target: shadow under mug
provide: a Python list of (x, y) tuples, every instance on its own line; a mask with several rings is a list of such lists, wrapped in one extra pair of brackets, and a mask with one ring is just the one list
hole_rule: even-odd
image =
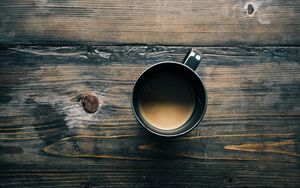
[[(207, 95), (205, 87), (203, 83), (198, 75), (195, 71), (200, 62), (202, 58), (202, 54), (198, 51), (192, 48), (187, 55), (182, 63), (171, 61), (160, 62), (153, 65), (144, 71), (139, 77), (135, 83), (132, 92), (132, 103), (131, 101), (133, 111), (136, 118), (144, 128), (153, 133), (160, 136), (167, 137), (172, 137), (179, 136), (185, 134), (189, 132), (197, 126), (203, 118), (206, 111), (207, 105)], [(174, 73), (180, 75), (191, 87), (196, 100), (195, 101), (195, 106), (192, 114), (188, 120), (181, 126), (175, 129), (168, 130), (160, 129), (155, 126), (151, 125), (142, 115), (139, 106), (139, 99), (142, 87), (146, 80), (155, 74), (160, 73), (166, 73), (164, 72)]]

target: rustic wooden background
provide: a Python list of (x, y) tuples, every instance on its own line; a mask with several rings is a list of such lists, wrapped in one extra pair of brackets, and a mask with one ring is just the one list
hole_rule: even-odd
[[(289, 0), (249, 0), (212, 0), (156, 0), (152, 1), (130, 0), (64, 0), (1, 0), (0, 5), (0, 187), (206, 187), (300, 187), (300, 2)], [(142, 71), (154, 63), (167, 60), (181, 61), (192, 45), (203, 53), (203, 60), (197, 70), (206, 85), (208, 94), (208, 110), (201, 124), (189, 134), (173, 139), (164, 139), (150, 134), (137, 123), (131, 110), (130, 99), (132, 85)], [(81, 97), (88, 94), (96, 95), (99, 99), (99, 109), (94, 113), (88, 113), (83, 108)]]

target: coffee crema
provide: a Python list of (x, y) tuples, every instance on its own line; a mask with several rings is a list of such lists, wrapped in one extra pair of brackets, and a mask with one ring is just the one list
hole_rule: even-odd
[(142, 87), (138, 100), (139, 109), (141, 114), (146, 121), (153, 126), (159, 129), (166, 130), (172, 130), (178, 128), (186, 123), (192, 115), (194, 110), (196, 101), (194, 92), (192, 88), (189, 83), (185, 80), (178, 74), (171, 72), (160, 72), (153, 75), (146, 80), (145, 81)]

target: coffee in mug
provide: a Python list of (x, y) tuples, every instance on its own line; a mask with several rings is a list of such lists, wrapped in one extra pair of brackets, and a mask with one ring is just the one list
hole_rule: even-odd
[(201, 53), (194, 49), (191, 49), (185, 58), (184, 63), (180, 63), (172, 61), (161, 62), (155, 64), (142, 73), (135, 83), (132, 92), (132, 108), (135, 116), (142, 126), (151, 132), (157, 135), (167, 137), (172, 137), (182, 135), (190, 131), (198, 125), (204, 116), (207, 104), (207, 99), (206, 90), (203, 83), (198, 75), (194, 72), (201, 60)]
[(138, 99), (139, 109), (141, 113), (145, 120), (151, 124), (159, 129), (168, 130), (176, 129), (186, 123), (191, 116), (194, 110), (195, 106), (195, 96), (192, 88), (188, 82), (178, 74), (171, 72), (162, 72), (153, 75), (146, 80), (145, 81), (141, 89), (140, 95)]

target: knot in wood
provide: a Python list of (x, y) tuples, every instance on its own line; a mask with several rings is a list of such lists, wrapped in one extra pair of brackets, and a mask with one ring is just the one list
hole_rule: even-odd
[(100, 103), (99, 99), (95, 94), (89, 93), (85, 93), (81, 95), (80, 100), (83, 107), (86, 112), (90, 113), (94, 113), (96, 112), (98, 108)]
[(252, 4), (248, 4), (247, 8), (247, 12), (250, 16), (254, 11), (254, 8)]

